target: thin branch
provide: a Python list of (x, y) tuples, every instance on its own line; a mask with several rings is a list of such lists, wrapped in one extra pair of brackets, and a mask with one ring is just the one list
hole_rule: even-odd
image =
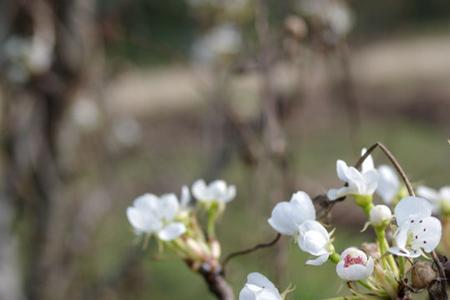
[(375, 148), (379, 147), (390, 161), (402, 179), (407, 189), (410, 196), (415, 196), (415, 193), (412, 187), (412, 185), (409, 179), (401, 166), (398, 161), (395, 157), (385, 145), (379, 142), (376, 142), (375, 144), (368, 148), (366, 152), (361, 157), (357, 162), (355, 165), (355, 168), (359, 168), (367, 157), (368, 157)]
[[(366, 151), (358, 160), (353, 166), (358, 169), (362, 166), (362, 164), (367, 158), (377, 147), (381, 149), (386, 156), (390, 161), (402, 179), (407, 189), (410, 196), (415, 196), (415, 193), (412, 187), (412, 185), (408, 177), (401, 166), (398, 161), (395, 157), (385, 145), (379, 142), (377, 142), (370, 146)], [(326, 209), (321, 215), (320, 219), (328, 215), (328, 214), (336, 203), (346, 200), (346, 195), (331, 202), (327, 203)], [(347, 182), (344, 186), (348, 186)]]
[(258, 244), (250, 248), (243, 250), (231, 253), (223, 260), (222, 265), (223, 270), (225, 270), (225, 268), (229, 261), (235, 257), (244, 255), (249, 254), (258, 250), (261, 249), (270, 247), (274, 245), (280, 240), (281, 236), (282, 235), (278, 233), (276, 237), (272, 240), (270, 242)]
[(409, 180), (406, 174), (396, 159), (390, 151), (381, 143), (377, 142), (378, 147), (382, 150), (394, 166), (404, 182), (410, 196), (415, 196), (415, 193)]

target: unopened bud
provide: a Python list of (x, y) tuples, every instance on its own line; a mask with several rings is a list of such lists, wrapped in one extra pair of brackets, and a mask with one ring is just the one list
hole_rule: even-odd
[(376, 243), (364, 243), (361, 245), (361, 249), (367, 254), (375, 259), (380, 259), (381, 257), (378, 247)]
[(385, 205), (376, 205), (371, 209), (370, 214), (370, 222), (374, 227), (385, 226), (390, 222), (392, 218), (392, 214), (390, 208)]
[(196, 256), (194, 257), (201, 257), (205, 256), (205, 252), (204, 252), (203, 248), (199, 242), (191, 238), (188, 238), (186, 241), (186, 245), (187, 245), (191, 253), (192, 253)]
[(212, 255), (215, 259), (218, 259), (220, 257), (221, 253), (221, 248), (220, 243), (216, 240), (214, 240), (210, 242), (211, 251)]
[(435, 270), (433, 268), (430, 262), (421, 261), (417, 261), (413, 266), (411, 272), (412, 286), (417, 289), (421, 289), (426, 288), (437, 278), (437, 274)]

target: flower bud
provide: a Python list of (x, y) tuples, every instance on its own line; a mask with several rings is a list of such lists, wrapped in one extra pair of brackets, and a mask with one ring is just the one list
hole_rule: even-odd
[(371, 209), (370, 214), (370, 223), (375, 227), (385, 226), (389, 223), (392, 218), (392, 214), (390, 208), (385, 205), (376, 205)]
[(381, 257), (378, 247), (376, 243), (364, 243), (361, 245), (361, 249), (370, 256), (374, 258), (375, 259), (380, 259)]
[(430, 262), (420, 261), (418, 261), (413, 265), (411, 275), (412, 282), (412, 286), (417, 289), (421, 289), (426, 288), (437, 278), (437, 274), (435, 270), (433, 268)]
[(220, 243), (216, 240), (212, 240), (210, 243), (211, 250), (212, 256), (216, 259), (218, 259), (220, 257), (221, 253), (221, 248)]

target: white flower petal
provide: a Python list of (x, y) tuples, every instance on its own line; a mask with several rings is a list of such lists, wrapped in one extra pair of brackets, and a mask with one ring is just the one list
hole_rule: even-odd
[(315, 220), (315, 209), (311, 199), (306, 193), (300, 191), (292, 195), (290, 202), (282, 202), (277, 204), (273, 210), (271, 217), (268, 221), (271, 226), (278, 232), (285, 235), (293, 235), (298, 232), (298, 227), (304, 222), (308, 220)]
[(158, 212), (161, 217), (167, 221), (169, 221), (173, 220), (179, 210), (179, 203), (177, 198), (175, 194), (165, 194), (160, 197), (160, 199), (158, 203)]
[(298, 220), (297, 224), (300, 225), (300, 221), (301, 222), (308, 220), (315, 220), (316, 216), (316, 213), (315, 208), (311, 199), (308, 194), (302, 191), (298, 191), (292, 195), (291, 201), (290, 201), (294, 210), (296, 210), (296, 214), (298, 215)]
[(438, 192), (435, 190), (431, 188), (424, 186), (419, 186), (417, 189), (417, 195), (426, 199), (432, 202), (438, 201), (440, 197)]
[(406, 257), (415, 258), (419, 257), (421, 255), (420, 251), (410, 251), (406, 249), (395, 246), (390, 248), (389, 247), (389, 252), (395, 255), (400, 256)]
[(378, 186), (376, 191), (380, 196), (386, 204), (390, 204), (400, 189), (400, 182), (397, 175), (395, 171), (392, 167), (385, 165), (381, 165), (378, 169), (379, 178), (378, 179)]
[(281, 300), (281, 296), (277, 288), (266, 277), (259, 273), (250, 273), (247, 278), (247, 282), (244, 287), (241, 291), (239, 295), (239, 300)]
[(230, 185), (232, 186), (229, 186), (225, 194), (222, 199), (224, 202), (228, 202), (234, 199), (236, 195), (236, 187), (234, 185)]
[[(361, 166), (362, 173), (364, 173), (375, 168), (373, 159), (371, 155), (369, 155), (364, 161)], [(361, 156), (362, 156), (366, 153), (367, 149), (365, 148), (363, 148), (361, 152)]]
[(350, 193), (348, 187), (341, 187), (343, 188), (335, 189), (331, 189), (327, 192), (327, 196), (330, 201), (332, 201), (337, 200), (337, 199), (345, 196)]
[(278, 290), (272, 282), (266, 277), (260, 273), (256, 272), (254, 272), (247, 275), (247, 283), (248, 283), (256, 285), (260, 287), (267, 288), (271, 290), (279, 292), (278, 291)]
[(341, 160), (337, 160), (336, 166), (338, 178), (342, 181), (347, 182), (348, 180), (347, 173), (349, 168), (345, 162)]
[(445, 200), (450, 200), (450, 187), (448, 186), (444, 187), (442, 187), (439, 192), (441, 198)]
[(316, 221), (305, 221), (299, 228), (299, 236), (298, 243), (301, 250), (309, 253), (315, 256), (319, 256), (324, 254), (328, 252), (326, 248), (329, 242), (329, 235), (323, 225)]
[(163, 240), (164, 241), (169, 241), (173, 240), (177, 238), (186, 232), (186, 228), (184, 224), (182, 223), (171, 223), (162, 229), (158, 234), (159, 239)]
[(240, 292), (239, 296), (239, 300), (257, 300), (256, 292), (252, 290), (249, 286), (245, 285), (243, 289)]
[(404, 249), (406, 246), (407, 241), (408, 237), (408, 233), (410, 228), (410, 222), (406, 221), (408, 222), (405, 222), (400, 226), (395, 235), (395, 238), (396, 244), (400, 249)]
[(221, 180), (215, 180), (210, 183), (208, 187), (214, 195), (222, 195), (227, 193), (227, 185), (225, 181)]
[(341, 253), (341, 257), (344, 258), (349, 255), (352, 257), (360, 257), (363, 259), (363, 263), (366, 263), (367, 259), (367, 257), (366, 253), (362, 251), (357, 248), (353, 247), (349, 247)]
[(431, 206), (425, 199), (417, 197), (406, 197), (399, 202), (395, 208), (395, 215), (397, 223), (401, 226), (404, 222), (408, 220), (413, 216), (417, 218), (425, 218), (431, 216), (432, 210)]
[(201, 201), (205, 201), (205, 199), (211, 199), (211, 196), (207, 188), (205, 181), (201, 179), (200, 179), (196, 181), (195, 181), (192, 186), (192, 193), (197, 200)]
[(290, 236), (295, 234), (298, 229), (298, 225), (295, 221), (293, 216), (290, 203), (286, 202), (281, 202), (276, 205), (272, 211), (271, 218), (267, 221), (273, 228), (275, 230), (281, 234)]
[[(372, 273), (374, 268), (374, 262), (372, 257), (367, 258), (367, 254), (356, 248), (352, 247), (347, 249), (341, 254), (341, 258), (340, 262), (336, 265), (336, 271), (339, 277), (347, 281), (355, 281), (367, 279)], [(358, 257), (359, 261), (352, 261)], [(350, 259), (347, 261), (348, 257)]]
[(130, 223), (136, 231), (138, 233), (151, 233), (156, 231), (160, 229), (162, 225), (160, 221), (150, 214), (144, 214), (146, 212), (134, 207), (129, 207), (127, 210), (127, 217)]
[(150, 211), (155, 212), (158, 210), (158, 206), (159, 198), (155, 195), (147, 193), (136, 198), (134, 202), (133, 201), (133, 206), (140, 210)]
[(347, 172), (348, 180), (347, 182), (349, 186), (350, 193), (357, 194), (361, 194), (365, 191), (364, 182), (364, 178), (362, 174), (355, 168), (354, 167), (350, 167)]
[(183, 186), (181, 191), (180, 202), (181, 206), (185, 208), (188, 206), (191, 200), (191, 197), (189, 189), (187, 186)]
[(324, 264), (328, 259), (330, 254), (328, 253), (326, 253), (320, 256), (315, 259), (307, 260), (306, 263), (308, 265), (318, 266)]
[(426, 252), (429, 253), (435, 249), (438, 245), (441, 239), (442, 231), (442, 227), (441, 222), (437, 218), (433, 217), (428, 217), (421, 220), (413, 227), (412, 227), (411, 231), (413, 238), (412, 249), (422, 249)]
[(378, 179), (379, 177), (377, 172), (375, 169), (371, 169), (363, 174), (364, 180), (363, 196), (364, 195), (372, 195), (375, 191), (377, 189)]

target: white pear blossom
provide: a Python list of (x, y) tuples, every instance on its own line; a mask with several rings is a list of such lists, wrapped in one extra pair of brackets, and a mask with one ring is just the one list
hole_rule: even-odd
[(349, 281), (353, 281), (364, 280), (368, 278), (373, 272), (374, 268), (374, 261), (372, 257), (368, 257), (364, 252), (356, 248), (351, 247), (347, 249), (341, 254), (341, 258), (340, 262), (336, 265), (336, 271), (339, 277), (344, 280)]
[(207, 185), (205, 181), (200, 179), (195, 182), (192, 186), (192, 193), (196, 199), (200, 202), (209, 203), (214, 202), (225, 203), (229, 202), (235, 198), (236, 194), (236, 187), (233, 185), (227, 185), (226, 181), (220, 180), (216, 180)]
[(413, 257), (419, 257), (423, 252), (430, 253), (436, 248), (440, 241), (442, 233), (442, 227), (440, 221), (436, 218), (431, 216), (432, 212), (432, 207), (425, 199), (417, 197), (406, 197), (399, 202), (395, 209), (395, 216), (398, 228), (394, 236), (396, 245), (388, 250), (394, 254), (400, 256)]
[(298, 234), (300, 225), (307, 220), (316, 220), (316, 212), (310, 196), (301, 190), (292, 195), (291, 200), (288, 202), (284, 201), (277, 204), (272, 211), (271, 217), (268, 221), (272, 228), (281, 234), (291, 236)]
[(308, 265), (314, 265), (316, 266), (321, 265), (327, 261), (331, 253), (330, 254), (332, 247), (330, 239), (330, 235), (321, 223), (313, 220), (308, 220), (304, 222), (299, 227), (298, 244), (301, 250), (310, 254), (317, 257), (316, 259), (309, 260), (305, 263)]
[[(371, 170), (375, 169), (374, 163), (372, 155), (369, 154), (366, 158), (362, 163), (361, 165), (361, 169), (362, 173), (365, 173)], [(364, 147), (361, 151), (361, 157), (366, 153), (367, 149), (365, 148)]]
[(391, 221), (392, 217), (392, 213), (389, 207), (385, 205), (376, 205), (371, 209), (370, 214), (370, 223), (374, 226), (379, 226), (386, 225)]
[(347, 165), (344, 161), (338, 160), (336, 165), (337, 173), (339, 179), (347, 184), (346, 186), (338, 189), (330, 189), (327, 194), (327, 197), (332, 201), (347, 195), (352, 195), (371, 196), (375, 191), (377, 187), (378, 175), (377, 171), (372, 167), (370, 167), (370, 162), (365, 164), (365, 166), (361, 172), (355, 168)]
[(400, 192), (401, 186), (400, 181), (395, 171), (392, 167), (386, 165), (382, 165), (377, 168), (379, 176), (378, 185), (376, 192), (383, 200), (387, 204), (391, 204), (396, 196)]
[(180, 207), (177, 197), (173, 194), (166, 194), (159, 197), (152, 194), (145, 194), (137, 198), (136, 198), (132, 206), (127, 208), (127, 218), (137, 234), (146, 234), (150, 235), (155, 234), (160, 239), (164, 241), (170, 241), (175, 239), (185, 233), (186, 229), (185, 225), (175, 219), (179, 211)]
[(247, 276), (247, 281), (244, 287), (240, 292), (239, 296), (239, 300), (281, 300), (282, 296), (280, 295), (279, 291), (270, 280), (260, 273), (255, 272), (251, 273)]
[(428, 187), (424, 186), (419, 186), (417, 189), (417, 194), (422, 197), (428, 200), (432, 204), (434, 213), (440, 213), (446, 215), (450, 215), (450, 186), (443, 187), (438, 191)]
[(182, 186), (180, 198), (180, 206), (181, 210), (185, 210), (189, 209), (189, 207), (191, 200), (191, 195), (188, 186), (184, 185), (185, 186)]

